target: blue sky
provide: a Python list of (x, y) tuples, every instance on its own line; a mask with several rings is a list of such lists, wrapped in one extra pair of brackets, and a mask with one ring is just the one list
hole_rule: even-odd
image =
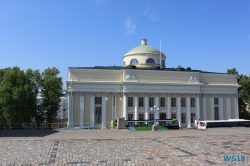
[(199, 70), (215, 72), (225, 72), (230, 68), (236, 67), (239, 73), (249, 75), (250, 69), (250, 0), (244, 0), (237, 1), (229, 0), (222, 1), (212, 0), (207, 1), (193, 0), (174, 1), (162, 0), (153, 1), (151, 0), (128, 0), (124, 1), (112, 0), (76, 0), (72, 1), (58, 0), (47, 1), (37, 0), (16, 1), (8, 0), (0, 0), (0, 68), (18, 66), (22, 69), (26, 69), (30, 68), (42, 71), (48, 67), (55, 67), (59, 69), (65, 85), (68, 67), (87, 67), (96, 66), (123, 65), (122, 56), (130, 50), (140, 44), (140, 40), (144, 38), (148, 40), (148, 44), (160, 50), (160, 38), (162, 41), (162, 51), (167, 57), (166, 63), (167, 67), (176, 67), (179, 65)]

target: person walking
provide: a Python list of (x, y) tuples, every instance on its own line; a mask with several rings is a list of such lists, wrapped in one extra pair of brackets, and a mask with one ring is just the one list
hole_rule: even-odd
[(198, 131), (200, 129), (201, 125), (200, 118), (197, 123), (198, 125)]
[(194, 128), (196, 131), (197, 127), (197, 119), (195, 117), (194, 124)]

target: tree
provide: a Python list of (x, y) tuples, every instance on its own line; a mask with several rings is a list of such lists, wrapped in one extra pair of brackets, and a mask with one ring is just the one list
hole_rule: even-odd
[(227, 72), (229, 74), (237, 74), (238, 76), (237, 81), (240, 86), (238, 89), (238, 98), (239, 114), (239, 118), (244, 119), (250, 119), (250, 114), (247, 110), (246, 105), (246, 103), (250, 103), (250, 77), (249, 77), (245, 75), (239, 75), (237, 70), (235, 69), (237, 68), (231, 68), (233, 69), (228, 69)]
[(33, 119), (33, 117), (37, 109), (36, 105), (36, 101), (37, 89), (34, 85), (34, 81), (32, 81), (31, 76), (33, 72), (32, 70), (28, 70), (27, 73), (26, 73), (18, 67), (14, 67), (12, 68), (7, 68), (3, 70), (1, 70), (0, 79), (1, 86), (0, 87), (0, 98), (1, 112), (3, 117), (6, 122), (11, 123), (22, 123), (26, 122), (30, 123)]
[(227, 69), (227, 73), (230, 74), (237, 74), (238, 76), (238, 70), (237, 72), (236, 68), (231, 68), (233, 69)]
[(60, 100), (60, 96), (61, 98), (63, 90), (62, 87), (63, 83), (61, 77), (57, 77), (60, 72), (57, 68), (53, 67), (52, 68), (48, 68), (43, 71), (41, 77), (41, 81), (40, 81), (42, 97), (43, 98), (42, 107), (46, 110), (47, 114), (46, 116), (46, 120), (48, 123), (52, 123), (56, 121), (57, 113), (57, 112), (59, 108)]

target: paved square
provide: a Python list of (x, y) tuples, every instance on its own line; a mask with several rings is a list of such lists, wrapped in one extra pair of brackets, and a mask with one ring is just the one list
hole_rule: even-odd
[[(150, 138), (127, 138), (105, 139), (32, 139), (19, 139), (17, 138), (13, 139), (0, 137), (0, 157), (1, 155), (0, 161), (1, 165), (84, 165), (181, 165), (250, 165), (250, 134), (225, 135), (198, 135), (198, 136), (158, 137), (157, 133), (148, 131), (148, 134), (153, 136)], [(232, 155), (236, 157), (236, 161), (232, 162), (232, 158), (230, 158), (230, 162), (224, 161), (224, 156), (230, 156)], [(119, 132), (100, 131), (100, 133), (123, 135), (124, 131)], [(82, 134), (82, 138), (90, 132), (80, 131), (75, 132)], [(191, 130), (185, 132), (190, 132), (197, 133), (197, 131)], [(166, 134), (172, 131), (160, 131)], [(74, 134), (74, 132), (67, 132), (67, 134)], [(182, 132), (184, 131), (179, 130), (175, 132)], [(134, 134), (139, 133), (140, 132), (133, 132)], [(245, 161), (237, 161), (237, 160), (244, 160)], [(128, 131), (127, 133), (133, 133)]]

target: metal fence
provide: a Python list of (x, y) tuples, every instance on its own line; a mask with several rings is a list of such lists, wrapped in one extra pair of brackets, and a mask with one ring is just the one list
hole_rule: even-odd
[(73, 123), (72, 126), (74, 127), (69, 128), (68, 124), (67, 123), (63, 123), (57, 122), (59, 123), (0, 123), (0, 130), (36, 130), (53, 129), (67, 130), (72, 129), (110, 129), (111, 127), (111, 123), (104, 124), (95, 124), (94, 126), (90, 126), (90, 123), (86, 123), (82, 124), (78, 123)]

